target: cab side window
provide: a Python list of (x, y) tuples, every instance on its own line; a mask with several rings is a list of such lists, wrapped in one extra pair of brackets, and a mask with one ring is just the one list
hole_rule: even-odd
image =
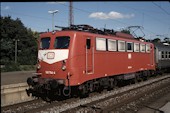
[(86, 48), (89, 49), (90, 49), (91, 45), (91, 39), (87, 38), (89, 39), (86, 39)]

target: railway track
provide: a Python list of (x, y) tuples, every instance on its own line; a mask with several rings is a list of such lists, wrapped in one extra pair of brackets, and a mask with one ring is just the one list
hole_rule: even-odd
[(47, 105), (47, 103), (39, 99), (37, 99), (33, 100), (24, 102), (11, 105), (7, 106), (1, 107), (1, 113), (22, 113), (30, 109), (34, 108), (38, 108), (38, 107)]
[[(72, 98), (61, 101), (55, 101), (51, 103), (48, 103), (37, 99), (32, 101), (22, 103), (4, 107), (2, 107), (1, 112), (4, 113), (24, 113), (43, 112), (51, 112), (49, 113), (56, 112), (54, 113), (63, 112), (68, 112), (72, 113), (76, 111), (79, 112), (97, 112), (95, 111), (102, 112), (121, 111), (121, 109), (125, 108), (125, 107), (128, 103), (132, 103), (136, 100), (140, 98), (144, 95), (145, 95), (149, 94), (155, 90), (157, 90), (162, 89), (165, 93), (165, 91), (169, 91), (170, 93), (170, 75), (164, 75), (166, 76), (161, 76), (154, 78), (152, 78), (147, 81), (142, 82), (135, 84), (134, 84), (109, 91), (104, 91), (101, 93), (95, 93), (91, 94), (88, 98), (78, 99), (80, 98)], [(164, 87), (168, 85), (169, 83), (169, 87)], [(121, 108), (120, 109), (117, 109), (117, 108)]]
[(163, 113), (161, 110), (154, 108), (148, 106), (148, 104), (152, 102), (156, 99), (162, 95), (162, 96), (170, 92), (170, 77), (166, 77), (168, 78), (164, 78), (157, 80), (159, 81), (153, 81), (157, 79), (153, 79), (148, 81), (142, 82), (138, 84), (131, 85), (130, 87), (133, 87), (134, 85), (134, 88), (128, 90), (124, 89), (129, 86), (126, 86), (120, 89), (125, 90), (127, 90), (120, 93), (115, 94), (99, 100), (93, 101), (87, 104), (81, 105), (80, 106), (70, 110), (68, 110), (62, 113), (71, 113), (75, 111), (76, 111), (76, 113), (86, 112), (91, 113), (131, 113), (135, 113), (140, 109), (144, 107), (146, 107), (152, 109), (161, 113)]

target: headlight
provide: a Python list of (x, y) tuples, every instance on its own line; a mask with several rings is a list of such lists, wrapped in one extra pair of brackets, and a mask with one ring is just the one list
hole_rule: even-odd
[(37, 64), (37, 69), (40, 69), (41, 67), (41, 65), (39, 64)]
[(64, 72), (66, 69), (66, 60), (63, 60), (62, 62), (62, 66), (61, 68)]
[(63, 72), (64, 71), (66, 70), (66, 66), (64, 64), (62, 67)]

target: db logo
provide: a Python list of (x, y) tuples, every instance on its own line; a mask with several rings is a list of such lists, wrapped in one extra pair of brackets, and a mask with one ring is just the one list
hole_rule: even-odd
[(47, 59), (54, 59), (55, 55), (55, 53), (53, 52), (48, 52), (47, 55)]

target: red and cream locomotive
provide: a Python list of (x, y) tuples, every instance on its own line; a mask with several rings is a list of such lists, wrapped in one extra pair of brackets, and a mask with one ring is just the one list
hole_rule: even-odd
[(49, 32), (44, 33), (40, 34), (38, 55), (38, 59), (37, 70), (36, 75), (32, 77), (27, 79), (27, 82), (30, 87), (26, 90), (28, 95), (32, 94), (32, 96), (39, 97), (47, 101), (51, 101), (55, 97), (68, 96), (73, 95), (82, 95), (80, 96), (88, 95), (90, 92), (103, 90), (104, 88), (111, 89), (116, 85), (117, 81), (124, 80), (137, 80), (141, 78), (146, 78), (155, 71), (154, 46), (152, 43), (147, 42), (143, 42), (135, 39), (132, 35), (114, 31), (106, 29), (102, 30), (96, 29), (88, 25), (73, 25), (70, 27), (63, 27), (61, 31)]

